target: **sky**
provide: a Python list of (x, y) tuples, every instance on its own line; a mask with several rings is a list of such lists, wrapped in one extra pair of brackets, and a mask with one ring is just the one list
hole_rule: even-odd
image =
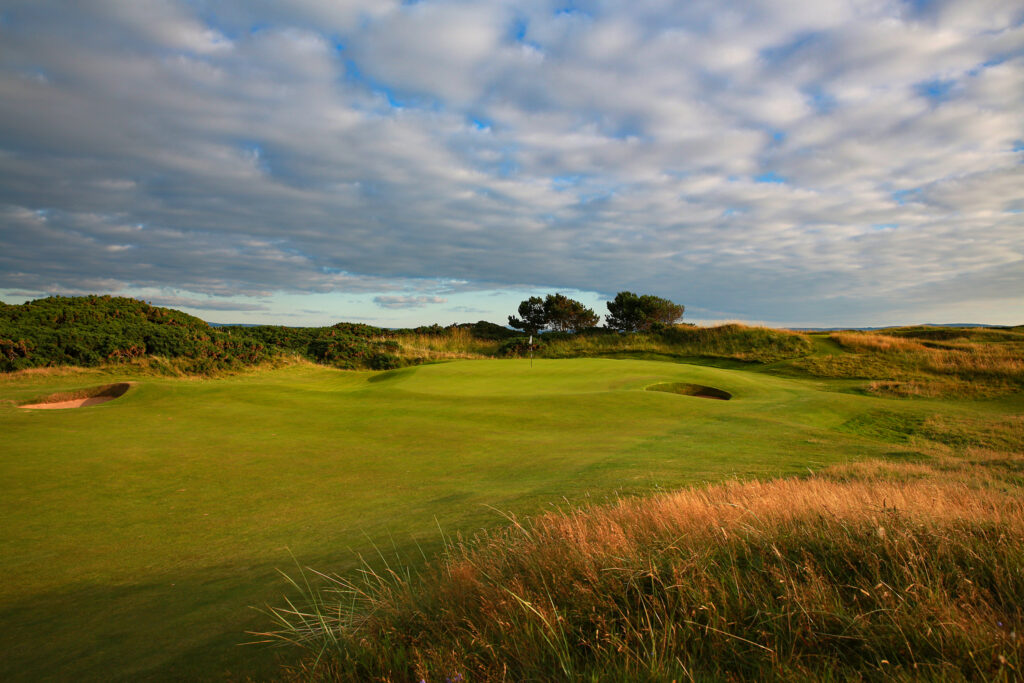
[(345, 320), (395, 326), (489, 320), (502, 323), (525, 297), (559, 291), (605, 313), (604, 303), (621, 290), (655, 294), (684, 304), (689, 321), (741, 320), (787, 326), (859, 326), (934, 322), (1024, 324), (1024, 7), (1019, 0), (775, 0), (493, 1), (291, 0), (0, 0), (0, 299), (11, 304), (53, 294), (118, 294), (184, 310), (210, 321), (318, 325)]

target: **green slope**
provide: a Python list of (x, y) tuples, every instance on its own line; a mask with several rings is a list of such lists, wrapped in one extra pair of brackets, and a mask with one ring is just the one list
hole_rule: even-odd
[[(345, 571), (357, 566), (359, 553), (379, 565), (378, 552), (414, 565), (438, 549), (442, 535), (504, 524), (498, 510), (528, 515), (570, 501), (598, 500), (729, 477), (791, 474), (853, 458), (885, 456), (905, 437), (901, 431), (871, 432), (869, 416), (884, 412), (910, 428), (932, 412), (1019, 411), (1017, 399), (985, 403), (904, 402), (823, 391), (824, 384), (719, 368), (631, 360), (581, 359), (476, 361), (423, 366), (382, 373), (340, 371), (304, 365), (213, 380), (130, 377), (99, 373), (10, 375), (0, 379), (0, 474), (6, 491), (1, 499), (0, 583), (0, 676), (3, 680), (157, 678), (208, 678), (225, 672), (259, 677), (272, 674), (280, 651), (238, 646), (246, 629), (267, 628), (266, 618), (248, 607), (279, 602), (287, 588), (275, 571), (294, 567), (292, 556), (315, 568)], [(42, 395), (118, 380), (138, 381), (128, 395), (104, 405), (78, 410), (24, 411), (14, 405)], [(684, 382), (716, 387), (734, 394), (732, 401), (715, 401), (643, 389), (659, 382)]]

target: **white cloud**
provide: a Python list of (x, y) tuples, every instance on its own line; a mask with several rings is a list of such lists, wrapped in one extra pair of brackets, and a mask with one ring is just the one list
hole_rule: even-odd
[[(951, 297), (967, 301), (1005, 285), (1024, 256), (1024, 118), (1024, 18), (1017, 3), (807, 2), (579, 3), (580, 11), (563, 12), (546, 0), (516, 2), (226, 2), (207, 15), (201, 2), (107, 0), (87, 5), (12, 1), (0, 37), (0, 288), (41, 289), (111, 281), (122, 287), (177, 287), (195, 294), (337, 291), (406, 292), (425, 282), (430, 294), (443, 293), (442, 280), (461, 279), (470, 287), (533, 284), (611, 293), (623, 289), (650, 291), (728, 316), (813, 322), (900, 310), (910, 291), (921, 310)], [(1024, 316), (1024, 299), (1002, 298), (1007, 317)]]
[(373, 302), (381, 307), (394, 309), (409, 308), (417, 308), (432, 304), (438, 304), (447, 303), (447, 298), (435, 296), (400, 296), (383, 295), (374, 297)]

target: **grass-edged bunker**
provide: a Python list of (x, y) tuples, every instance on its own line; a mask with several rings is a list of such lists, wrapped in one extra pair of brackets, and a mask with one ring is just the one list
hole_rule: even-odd
[(717, 388), (696, 384), (672, 382), (666, 382), (648, 386), (645, 390), (670, 393), (701, 398), (720, 400), (731, 400), (733, 397), (731, 393)]
[(40, 399), (34, 399), (30, 402), (19, 406), (24, 409), (63, 409), (87, 407), (108, 402), (124, 395), (131, 386), (131, 382), (121, 382), (88, 388), (70, 392), (60, 392), (51, 394)]

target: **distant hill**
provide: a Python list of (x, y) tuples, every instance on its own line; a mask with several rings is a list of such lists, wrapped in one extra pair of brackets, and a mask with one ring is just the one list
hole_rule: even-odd
[(932, 327), (951, 328), (982, 328), (1013, 329), (1020, 326), (1008, 326), (977, 323), (922, 323), (913, 325), (896, 325), (873, 327), (800, 327), (788, 328), (796, 331), (817, 332), (846, 331), (844, 330), (863, 331), (873, 331), (894, 329)]

